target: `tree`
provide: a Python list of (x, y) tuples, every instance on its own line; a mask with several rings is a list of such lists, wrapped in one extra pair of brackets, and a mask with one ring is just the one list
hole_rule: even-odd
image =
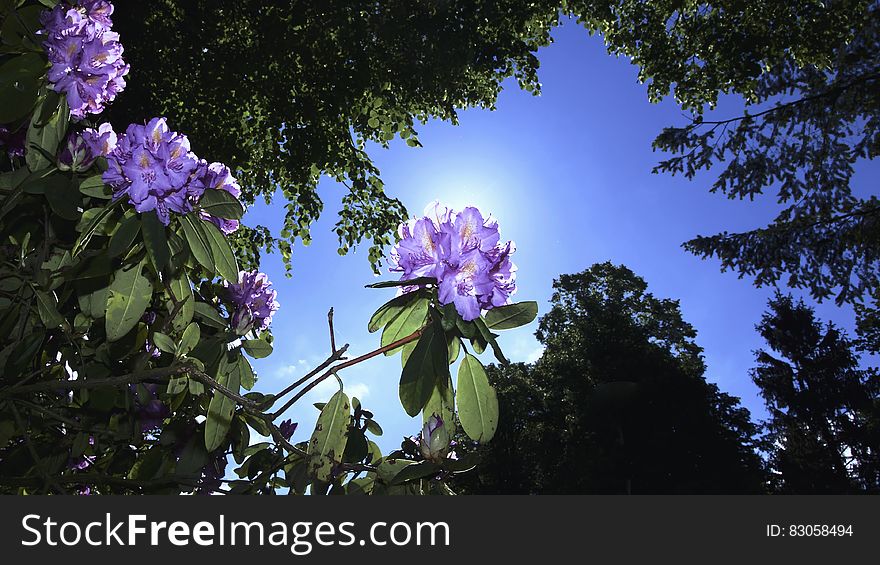
[(348, 1), (164, 0), (129, 3), (115, 14), (132, 68), (130, 85), (111, 110), (114, 124), (126, 124), (145, 115), (162, 115), (193, 136), (196, 149), (232, 165), (238, 171), (247, 204), (261, 197), (271, 201), (278, 190), (287, 202), (284, 226), (277, 241), (265, 230), (244, 232), (238, 243), (256, 242), (251, 251), (277, 242), (289, 267), (290, 247), (296, 239), (309, 243), (309, 227), (324, 208), (315, 186), (322, 174), (333, 178), (348, 187), (335, 230), (343, 253), (363, 240), (372, 239), (369, 260), (377, 265), (395, 227), (407, 217), (402, 202), (385, 194), (379, 172), (365, 149), (368, 141), (384, 146), (397, 137), (419, 147), (416, 124), (435, 118), (456, 122), (458, 109), (474, 106), (492, 109), (504, 78), (515, 77), (524, 89), (538, 89), (536, 48), (548, 44), (558, 2), (547, 1), (524, 3), (511, 0), (394, 0), (366, 4)]
[(824, 325), (815, 318), (813, 310), (790, 296), (776, 295), (757, 328), (771, 350), (756, 352), (757, 367), (752, 370), (752, 378), (759, 387), (770, 415), (767, 425), (771, 464), (776, 476), (776, 488), (782, 493), (834, 493), (877, 492), (880, 487), (880, 386), (876, 368), (862, 369), (852, 341), (832, 323)]
[[(655, 139), (654, 148), (676, 154), (660, 163), (654, 170), (694, 177), (700, 169), (722, 168), (710, 189), (734, 199), (752, 199), (770, 191), (784, 207), (769, 225), (744, 232), (699, 236), (683, 246), (700, 257), (719, 257), (722, 267), (753, 277), (758, 286), (784, 281), (789, 287), (806, 289), (819, 301), (833, 296), (837, 304), (853, 304), (859, 310), (861, 331), (867, 335), (876, 324), (877, 301), (880, 297), (880, 203), (875, 195), (859, 196), (852, 191), (851, 180), (860, 163), (880, 155), (880, 56), (880, 3), (839, 1), (835, 2), (722, 2), (699, 6), (700, 13), (673, 26), (672, 43), (686, 51), (661, 50), (659, 55), (643, 45), (636, 52), (668, 70), (679, 61), (689, 61), (660, 82), (667, 88), (676, 81), (676, 97), (692, 115), (689, 125), (667, 128)], [(720, 93), (741, 94), (746, 106), (741, 115), (716, 119), (705, 114), (704, 103), (712, 106)]]
[(738, 401), (705, 381), (701, 350), (694, 340), (696, 332), (681, 316), (677, 301), (657, 298), (647, 291), (646, 282), (624, 266), (602, 263), (576, 275), (561, 275), (555, 282), (551, 310), (541, 318), (537, 335), (547, 349), (535, 364), (493, 368), (488, 372), (502, 407), (498, 430), (491, 444), (479, 448), (483, 461), (468, 488), (481, 492), (552, 493), (708, 493), (762, 492), (763, 486), (762, 462), (755, 451), (756, 427)]

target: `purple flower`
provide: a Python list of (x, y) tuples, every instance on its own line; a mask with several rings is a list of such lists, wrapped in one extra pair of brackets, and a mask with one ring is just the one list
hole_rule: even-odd
[[(205, 190), (213, 189), (218, 190), (224, 190), (237, 198), (241, 195), (241, 190), (237, 180), (233, 177), (229, 168), (221, 163), (214, 162), (204, 167), (204, 173), (201, 178), (201, 182)], [(239, 227), (239, 221), (215, 217), (204, 212), (200, 212), (200, 217), (210, 221), (216, 225), (223, 233), (227, 235), (236, 231)]]
[(277, 293), (273, 288), (266, 275), (256, 271), (249, 272), (240, 271), (238, 283), (224, 282), (227, 295), (232, 304), (232, 326), (239, 335), (243, 335), (252, 329), (259, 331), (267, 328), (271, 322), (272, 317), (279, 307), (276, 297)]
[[(482, 311), (506, 304), (516, 290), (515, 275), (516, 268), (509, 258), (516, 248), (512, 242), (501, 243), (497, 222), (490, 217), (486, 219), (477, 208), (469, 207), (457, 213), (435, 202), (426, 208), (424, 217), (411, 220), (398, 229), (400, 240), (391, 252), (392, 272), (402, 272), (401, 281), (425, 276), (437, 279), (439, 301), (443, 304), (454, 304), (461, 318), (468, 321), (478, 318)], [(410, 292), (417, 287), (402, 287), (402, 292)]]
[(149, 432), (161, 427), (163, 420), (170, 415), (170, 411), (167, 405), (158, 399), (157, 390), (159, 385), (151, 384), (144, 384), (143, 386), (147, 392), (146, 398), (141, 398), (141, 394), (137, 394), (137, 389), (133, 384), (132, 387), (135, 393), (136, 405), (136, 414), (140, 424), (142, 432)]
[(88, 114), (100, 114), (104, 108), (125, 86), (124, 76), (128, 73), (129, 67), (122, 58), (123, 48), (119, 41), (119, 35), (111, 31), (113, 4), (102, 0), (80, 0), (76, 5), (63, 0), (50, 11), (44, 12), (41, 16), (42, 29), (40, 34), (46, 36), (44, 44), (51, 67), (47, 76), (55, 91), (66, 95), (71, 114), (80, 120)]
[(204, 190), (201, 180), (200, 161), (190, 149), (189, 141), (185, 136), (169, 130), (165, 118), (155, 118), (145, 125), (131, 124), (119, 138), (114, 149), (108, 156), (108, 169), (103, 175), (103, 181), (113, 188), (115, 199), (127, 195), (135, 210), (141, 213), (155, 209), (162, 223), (169, 225), (171, 211), (184, 214), (192, 210), (192, 200), (199, 198)]
[(104, 123), (99, 126), (97, 130), (93, 128), (87, 128), (83, 130), (82, 137), (91, 149), (94, 154), (106, 157), (112, 153), (115, 149), (118, 141), (117, 135), (109, 123)]
[(293, 423), (291, 419), (286, 419), (279, 425), (279, 429), (282, 435), (286, 440), (290, 440), (298, 425), (298, 423)]
[(422, 456), (426, 459), (433, 461), (438, 461), (444, 459), (448, 453), (449, 443), (449, 433), (445, 426), (443, 421), (437, 414), (433, 414), (424, 424), (419, 440), (419, 446)]
[(0, 125), (0, 146), (5, 147), (10, 158), (19, 157), (24, 157), (25, 153), (25, 147), (27, 130), (24, 126), (16, 131), (11, 132), (7, 127)]

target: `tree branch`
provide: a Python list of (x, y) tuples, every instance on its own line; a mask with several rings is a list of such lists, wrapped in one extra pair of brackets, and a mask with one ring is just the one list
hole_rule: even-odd
[(344, 362), (331, 368), (304, 388), (290, 399), (284, 406), (271, 415), (273, 420), (282, 414), (298, 400), (321, 382), (332, 375), (345, 368), (352, 366), (416, 340), (421, 336), (425, 328), (423, 326), (411, 334), (394, 342), (353, 359)]

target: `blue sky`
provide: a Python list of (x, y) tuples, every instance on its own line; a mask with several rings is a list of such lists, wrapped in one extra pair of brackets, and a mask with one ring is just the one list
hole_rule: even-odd
[[(601, 40), (569, 22), (554, 31), (555, 44), (540, 51), (542, 92), (538, 98), (519, 90), (513, 82), (506, 83), (495, 111), (473, 110), (462, 112), (459, 126), (434, 121), (420, 128), (421, 149), (395, 142), (388, 151), (376, 146), (371, 152), (390, 194), (401, 199), (411, 214), (418, 214), (434, 198), (457, 209), (472, 204), (498, 218), (503, 238), (517, 243), (518, 300), (538, 300), (541, 313), (547, 312), (553, 279), (562, 273), (576, 273), (604, 260), (626, 265), (646, 280), (656, 297), (680, 299), (684, 319), (696, 327), (708, 367), (706, 378), (743, 401), (757, 419), (765, 413), (748, 374), (756, 350), (764, 345), (754, 331), (773, 289), (756, 289), (750, 280), (720, 271), (717, 261), (704, 261), (681, 250), (681, 243), (699, 234), (746, 230), (765, 225), (780, 209), (772, 195), (752, 202), (733, 201), (708, 191), (713, 173), (699, 175), (694, 181), (650, 172), (662, 155), (651, 152), (651, 141), (664, 126), (685, 123), (675, 103), (650, 104), (630, 62), (607, 55)], [(330, 352), (325, 314), (333, 306), (338, 343), (349, 343), (355, 356), (378, 347), (379, 335), (367, 333), (366, 324), (373, 311), (395, 294), (393, 290), (365, 289), (363, 285), (378, 281), (369, 268), (365, 249), (341, 258), (336, 252), (337, 240), (331, 230), (344, 188), (327, 179), (318, 187), (325, 202), (324, 216), (313, 226), (313, 245), (294, 249), (292, 278), (286, 278), (278, 255), (267, 255), (262, 265), (278, 291), (281, 308), (274, 320), (275, 350), (271, 357), (253, 363), (260, 377), (257, 390), (276, 392), (322, 361)], [(421, 421), (407, 417), (396, 396), (401, 364), (397, 356), (370, 360), (340, 373), (349, 394), (359, 397), (384, 428), (385, 435), (377, 441), (384, 452), (398, 447), (402, 436), (418, 433)], [(503, 334), (500, 344), (513, 361), (532, 361), (540, 355), (534, 324)], [(310, 404), (328, 398), (338, 387), (332, 378), (287, 413), (301, 424), (293, 440), (307, 440), (318, 413)], [(279, 228), (284, 206), (279, 198), (271, 207), (260, 203), (248, 211), (245, 222)], [(852, 312), (829, 303), (817, 306), (818, 316), (851, 328)], [(864, 192), (877, 167), (857, 174), (855, 189)], [(718, 115), (729, 115), (737, 108), (735, 100), (724, 100)]]

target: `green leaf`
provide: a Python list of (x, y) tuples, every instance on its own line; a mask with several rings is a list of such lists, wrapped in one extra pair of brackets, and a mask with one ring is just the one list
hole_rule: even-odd
[(485, 316), (485, 324), (489, 329), (500, 330), (511, 329), (525, 325), (533, 321), (537, 315), (538, 309), (538, 304), (534, 301), (528, 301), (497, 307), (489, 310)]
[(367, 288), (373, 288), (378, 289), (405, 286), (412, 286), (432, 284), (437, 285), (437, 279), (432, 277), (417, 277), (419, 278), (397, 281), (385, 281), (364, 286)]
[(185, 329), (182, 334), (181, 340), (175, 352), (177, 356), (186, 355), (196, 347), (200, 339), (200, 328), (195, 322), (191, 322)]
[[(30, 5), (17, 8), (16, 14), (10, 13), (3, 23), (0, 35), (3, 44), (18, 48), (29, 49), (37, 39), (33, 33), (41, 28), (40, 16), (44, 9), (40, 6)], [(17, 6), (23, 4), (25, 0), (4, 0), (3, 10), (10, 12)], [(42, 61), (45, 65), (45, 57)]]
[(170, 255), (166, 232), (166, 227), (159, 219), (156, 211), (148, 211), (141, 215), (143, 239), (146, 248), (155, 268), (159, 272), (163, 271), (169, 263)]
[(169, 353), (175, 353), (176, 345), (173, 339), (169, 336), (160, 332), (153, 332), (152, 341), (155, 346), (162, 351)]
[(233, 251), (228, 241), (223, 233), (213, 223), (203, 220), (200, 224), (208, 239), (217, 273), (227, 281), (238, 282), (239, 272), (238, 265)]
[(386, 483), (391, 483), (395, 478), (399, 474), (406, 468), (416, 463), (416, 462), (404, 459), (384, 459), (379, 462), (377, 469), (377, 475), (380, 480)]
[(49, 329), (54, 329), (60, 326), (67, 326), (67, 322), (57, 309), (57, 300), (54, 294), (38, 290), (34, 292), (37, 302), (38, 313), (45, 326)]
[(78, 209), (82, 203), (79, 193), (68, 178), (64, 175), (59, 173), (51, 175), (44, 180), (43, 187), (45, 196), (53, 212), (60, 217), (67, 220), (77, 220), (82, 214)]
[(107, 301), (109, 294), (109, 287), (105, 286), (91, 292), (84, 292), (78, 295), (78, 301), (81, 311), (93, 319), (99, 319), (105, 316)]
[(244, 213), (243, 206), (237, 198), (225, 190), (209, 189), (204, 192), (198, 204), (200, 209), (210, 215), (219, 218), (233, 220), (237, 220), (241, 219)]
[[(34, 171), (50, 166), (55, 163), (53, 157), (57, 154), (59, 146), (63, 139), (69, 123), (69, 110), (65, 99), (61, 100), (60, 108), (56, 111), (58, 99), (51, 96), (46, 96), (34, 112), (34, 116), (27, 134), (26, 162), (29, 168)], [(51, 111), (52, 118), (44, 123), (40, 123), (41, 115)]]
[(225, 329), (228, 323), (214, 307), (204, 302), (197, 302), (194, 303), (194, 314), (210, 325), (218, 329)]
[(31, 173), (23, 166), (12, 171), (0, 173), (0, 189), (4, 192), (9, 192), (21, 185), (26, 181)]
[(114, 275), (114, 281), (110, 284), (106, 310), (105, 325), (107, 339), (112, 342), (120, 339), (136, 326), (152, 299), (152, 284), (142, 273), (144, 260), (136, 265), (123, 266)]
[(403, 368), (406, 364), (417, 344), (417, 342), (409, 342), (404, 345), (400, 348), (401, 354), (401, 368)]
[(417, 463), (406, 466), (397, 473), (389, 483), (392, 485), (398, 485), (406, 482), (423, 478), (435, 475), (440, 471), (440, 466), (434, 462), (428, 461), (422, 461)]
[(406, 412), (411, 416), (417, 415), (428, 402), (437, 383), (445, 382), (449, 377), (448, 355), (446, 341), (440, 321), (435, 319), (423, 332), (415, 348), (404, 366), (399, 386), (399, 394), (401, 402)]
[(103, 182), (101, 173), (87, 178), (81, 181), (79, 185), (79, 191), (83, 194), (90, 197), (95, 198), (108, 200), (112, 198), (112, 192), (109, 187)]
[(261, 339), (256, 339), (252, 340), (245, 340), (242, 342), (242, 346), (247, 353), (252, 357), (256, 359), (259, 359), (267, 357), (272, 353), (273, 349), (272, 345), (265, 340)]
[(454, 393), (450, 376), (445, 383), (437, 383), (434, 388), (430, 397), (422, 412), (422, 418), (423, 424), (429, 420), (433, 414), (438, 415), (443, 421), (445, 426), (449, 426), (449, 431), (450, 437), (453, 433), (454, 421), (454, 412), (455, 404)]
[(251, 390), (255, 384), (256, 380), (256, 377), (248, 360), (243, 356), (241, 356), (238, 365), (240, 376), (239, 378), (241, 387), (247, 390)]
[[(0, 68), (0, 98), (3, 102), (0, 106), (0, 123), (6, 124), (18, 121), (28, 115), (36, 104), (42, 76), (45, 72), (47, 63), (45, 57), (42, 53), (26, 53), (8, 60)], [(7, 22), (16, 19), (8, 17)]]
[(371, 419), (366, 419), (366, 429), (371, 433), (376, 436), (383, 436), (383, 431), (381, 427), (378, 423)]
[[(381, 338), (381, 345), (385, 347), (401, 339), (410, 335), (424, 325), (428, 314), (429, 300), (423, 297), (417, 299), (410, 303), (386, 326)], [(397, 349), (386, 352), (386, 355), (391, 355), (397, 352)]]
[(110, 257), (117, 257), (130, 250), (132, 245), (140, 230), (141, 226), (140, 219), (135, 215), (131, 215), (127, 217), (124, 217), (111, 237), (107, 252)]
[[(212, 452), (222, 445), (228, 433), (236, 407), (236, 402), (218, 391), (214, 391), (208, 408), (205, 426), (205, 446), (208, 452)], [(243, 358), (238, 354), (233, 362), (228, 361), (231, 354), (222, 355), (216, 376), (216, 380), (234, 393), (240, 392), (241, 369), (239, 364)]]
[(331, 398), (322, 409), (315, 428), (308, 445), (308, 452), (310, 456), (309, 465), (310, 474), (322, 482), (330, 479), (332, 466), (340, 461), (345, 450), (347, 438), (346, 434), (350, 420), (350, 405), (348, 396), (340, 389)]
[[(172, 326), (175, 330), (179, 331), (185, 328), (193, 318), (195, 307), (195, 302), (191, 286), (185, 271), (181, 270), (180, 273), (169, 281), (169, 288), (174, 302), (183, 302), (172, 321)], [(166, 306), (168, 310), (169, 314), (174, 310), (174, 304), (169, 300)]]
[[(496, 336), (491, 332), (481, 318), (476, 318), (474, 323), (479, 333), (479, 338), (484, 342), (492, 347), (494, 355), (499, 362), (506, 365), (510, 363), (508, 359), (504, 355), (499, 345), (496, 340)], [(480, 343), (477, 339), (473, 341), (475, 349), (478, 349), (477, 345)], [(483, 346), (481, 350), (485, 350), (485, 346)], [(480, 354), (482, 351), (478, 351)]]
[(195, 219), (193, 214), (189, 214), (180, 217), (180, 224), (191, 252), (196, 261), (200, 264), (212, 275), (216, 273), (210, 240), (202, 225), (205, 223), (200, 220)]
[[(109, 215), (116, 207), (122, 203), (121, 199), (102, 208), (86, 210), (83, 214), (82, 221), (86, 222), (79, 237), (76, 241), (71, 251), (71, 256), (76, 257), (88, 244), (91, 238)], [(87, 220), (87, 213), (91, 210), (98, 210), (91, 218)]]
[(188, 377), (184, 375), (172, 377), (169, 381), (166, 391), (168, 395), (174, 396), (187, 389), (188, 381)]
[(476, 357), (466, 353), (465, 357), (460, 366), (458, 374), (458, 392), (457, 396), (459, 420), (465, 432), (471, 439), (481, 442), (488, 442), (493, 437), (497, 427), (498, 417), (498, 402), (496, 393), (489, 383), (484, 368)]
[(394, 298), (383, 305), (373, 314), (368, 324), (368, 331), (372, 333), (392, 322), (395, 319), (416, 299), (420, 296), (417, 292), (410, 292)]
[(453, 334), (448, 336), (448, 353), (449, 351), (448, 361), (451, 366), (457, 360), (460, 355), (461, 344), (460, 339), (457, 335)]
[(356, 463), (365, 459), (369, 451), (368, 442), (363, 431), (355, 427), (349, 427), (347, 434), (346, 446), (343, 455), (343, 462), (350, 463)]

